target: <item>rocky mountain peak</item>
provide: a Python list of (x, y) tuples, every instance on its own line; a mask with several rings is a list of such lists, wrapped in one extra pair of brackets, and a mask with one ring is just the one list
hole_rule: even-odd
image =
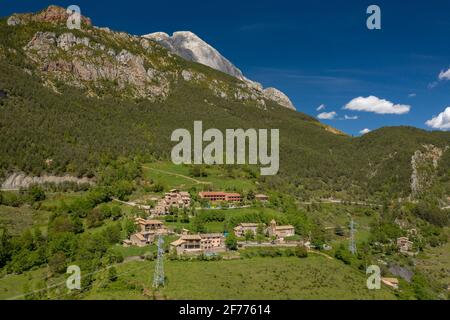
[(206, 65), (212, 68), (223, 72), (240, 79), (244, 81), (244, 76), (240, 70), (234, 66), (231, 62), (221, 55), (218, 51), (195, 34), (189, 31), (179, 31), (170, 36), (163, 32), (158, 32), (145, 35), (142, 37), (153, 40), (158, 42), (172, 52), (182, 57), (187, 60), (192, 61)]
[(265, 98), (274, 101), (287, 108), (295, 110), (294, 106), (290, 99), (284, 93), (277, 89), (273, 88), (268, 88), (264, 90), (261, 85), (246, 78), (240, 70), (214, 48), (199, 37), (195, 33), (188, 31), (177, 31), (171, 36), (163, 32), (157, 32), (141, 36), (144, 38), (156, 41), (170, 51), (178, 55), (187, 60), (192, 61), (206, 65), (212, 68), (223, 72), (244, 81), (248, 87), (263, 94)]
[[(42, 22), (51, 23), (55, 24), (66, 23), (71, 14), (67, 10), (67, 9), (59, 6), (51, 5), (43, 10), (35, 14), (29, 14), (31, 13), (23, 14), (15, 14), (10, 17), (7, 21), (8, 25), (12, 25), (25, 24), (29, 22)], [(81, 16), (81, 22), (87, 25), (92, 25), (91, 19), (83, 16)]]
[[(266, 101), (273, 101), (281, 106), (296, 110), (287, 96), (275, 88), (264, 89), (261, 84), (247, 79), (242, 72), (214, 48), (190, 31), (180, 31), (169, 35), (163, 31), (139, 37), (122, 32), (115, 32), (106, 28), (86, 27), (75, 33), (68, 29), (63, 33), (59, 32), (60, 27), (64, 27), (70, 15), (63, 7), (50, 6), (38, 13), (14, 14), (7, 21), (9, 26), (14, 26), (22, 32), (26, 28), (35, 31), (19, 50), (23, 51), (24, 55), (36, 68), (35, 73), (41, 78), (44, 85), (58, 93), (58, 84), (62, 83), (85, 90), (88, 96), (103, 96), (109, 89), (114, 88), (114, 95), (136, 99), (147, 99), (153, 101), (163, 101), (168, 97), (177, 82), (182, 80), (203, 88), (207, 87), (216, 96), (224, 100), (251, 103), (260, 108), (267, 109)], [(179, 64), (179, 59), (174, 57), (172, 53), (190, 61), (206, 65), (214, 69), (228, 74), (240, 80), (239, 82), (217, 79), (213, 76), (208, 76), (193, 65), (189, 66)], [(55, 31), (40, 31), (41, 22), (55, 24)], [(81, 17), (85, 26), (92, 25), (89, 18)], [(167, 48), (169, 53), (161, 48)]]

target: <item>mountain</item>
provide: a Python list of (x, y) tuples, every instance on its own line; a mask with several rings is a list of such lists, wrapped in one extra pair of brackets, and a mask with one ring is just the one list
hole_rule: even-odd
[(295, 110), (295, 107), (289, 98), (282, 92), (275, 88), (270, 88), (264, 89), (260, 84), (246, 78), (239, 69), (217, 51), (217, 50), (190, 31), (179, 31), (170, 36), (162, 31), (141, 36), (144, 38), (156, 41), (172, 52), (187, 60), (203, 64), (237, 78), (249, 84), (249, 86), (263, 93), (266, 98), (274, 101), (287, 108)]
[(189, 31), (179, 31), (170, 36), (163, 32), (158, 32), (145, 35), (141, 37), (156, 41), (172, 52), (182, 57), (187, 60), (200, 63), (208, 66), (212, 68), (223, 72), (242, 80), (246, 80), (241, 71), (237, 68), (228, 60), (220, 54), (217, 50), (197, 36), (197, 35)]
[(0, 119), (0, 180), (4, 181), (14, 174), (25, 174), (29, 176), (59, 176), (96, 177), (98, 170), (112, 159), (122, 158), (142, 161), (169, 160), (172, 145), (170, 135), (177, 128), (192, 128), (194, 120), (202, 120), (204, 128), (276, 128), (280, 129), (280, 171), (278, 176), (260, 178), (260, 185), (304, 199), (315, 197), (332, 197), (348, 199), (389, 198), (400, 198), (430, 193), (438, 200), (450, 194), (450, 132), (430, 132), (408, 127), (381, 128), (359, 138), (353, 138), (323, 124), (313, 117), (281, 106), (283, 95), (267, 88), (279, 101), (267, 98), (266, 94), (249, 82), (199, 63), (187, 60), (170, 51), (158, 42), (145, 38), (94, 26), (90, 19), (83, 17), (82, 30), (68, 30), (65, 25), (67, 14), (64, 9), (53, 6), (34, 14), (17, 14), (0, 20)]

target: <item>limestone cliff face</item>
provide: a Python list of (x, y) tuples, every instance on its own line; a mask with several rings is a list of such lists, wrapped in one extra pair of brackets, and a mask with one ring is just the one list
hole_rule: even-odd
[(55, 79), (77, 87), (89, 89), (93, 92), (105, 85), (105, 81), (116, 84), (116, 89), (134, 98), (163, 99), (168, 95), (170, 87), (170, 74), (161, 72), (152, 67), (152, 62), (143, 55), (135, 55), (125, 49), (117, 51), (93, 40), (89, 36), (79, 37), (70, 32), (57, 35), (52, 32), (37, 32), (27, 45), (23, 48), (29, 58), (38, 65), (44, 76), (50, 76), (50, 80)]
[(159, 32), (142, 36), (145, 38), (153, 40), (159, 43), (165, 47), (170, 51), (182, 57), (187, 60), (197, 62), (208, 66), (212, 68), (223, 72), (242, 80), (245, 80), (245, 78), (240, 70), (236, 67), (228, 60), (220, 54), (217, 50), (193, 33), (188, 31), (179, 31), (170, 36), (163, 32)]
[(163, 32), (159, 32), (143, 35), (143, 37), (157, 42), (173, 53), (178, 55), (187, 60), (203, 64), (242, 80), (251, 89), (257, 91), (265, 98), (274, 101), (284, 107), (294, 110), (296, 109), (290, 99), (282, 92), (275, 88), (270, 88), (264, 89), (261, 85), (246, 78), (238, 68), (222, 55), (218, 51), (195, 34), (189, 31), (179, 31), (170, 36)]
[(423, 150), (417, 150), (414, 154), (411, 159), (412, 174), (411, 175), (411, 195), (413, 198), (417, 196), (431, 186), (434, 180), (439, 161), (443, 155), (447, 148), (444, 150), (433, 145), (423, 145)]
[(49, 183), (60, 184), (66, 182), (70, 182), (80, 184), (92, 184), (95, 182), (91, 179), (85, 178), (79, 178), (67, 175), (63, 176), (58, 176), (44, 175), (40, 177), (27, 176), (23, 173), (14, 173), (9, 175), (2, 184), (1, 187), (2, 190), (14, 190), (22, 188), (27, 188), (32, 185), (37, 184), (42, 184)]

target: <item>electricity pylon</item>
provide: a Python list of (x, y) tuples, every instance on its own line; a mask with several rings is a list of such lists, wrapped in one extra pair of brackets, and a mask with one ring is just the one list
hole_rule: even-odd
[(356, 230), (355, 225), (353, 218), (352, 217), (350, 224), (350, 235), (349, 250), (353, 255), (356, 254), (357, 249), (356, 247), (355, 238), (355, 234)]
[(156, 262), (154, 275), (153, 282), (153, 288), (157, 289), (160, 287), (164, 286), (165, 279), (164, 268), (163, 258), (164, 256), (164, 250), (163, 246), (164, 242), (163, 238), (160, 234), (158, 237), (157, 248), (157, 260)]

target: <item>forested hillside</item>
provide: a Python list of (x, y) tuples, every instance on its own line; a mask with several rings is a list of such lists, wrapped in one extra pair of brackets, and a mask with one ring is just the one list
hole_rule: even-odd
[[(411, 195), (412, 158), (416, 151), (424, 151), (425, 145), (432, 145), (443, 152), (437, 161), (438, 167), (422, 170), (419, 174), (429, 176), (430, 182), (423, 186), (421, 192), (432, 192), (440, 197), (449, 193), (450, 162), (449, 158), (450, 132), (430, 132), (408, 127), (384, 128), (358, 138), (349, 137), (322, 124), (310, 116), (281, 107), (274, 102), (260, 97), (257, 92), (237, 79), (199, 64), (188, 62), (169, 53), (157, 44), (121, 33), (102, 30), (86, 25), (83, 30), (69, 31), (60, 24), (34, 20), (10, 26), (4, 18), (0, 23), (0, 89), (7, 94), (0, 101), (0, 177), (3, 179), (13, 172), (23, 172), (30, 175), (40, 175), (44, 173), (96, 177), (99, 167), (120, 156), (148, 161), (154, 159), (168, 159), (173, 144), (170, 140), (171, 132), (177, 128), (192, 128), (194, 120), (202, 120), (204, 128), (280, 128), (280, 172), (278, 176), (261, 178), (262, 183), (305, 199), (312, 196), (349, 198), (386, 197), (392, 198), (405, 197)], [(120, 70), (110, 80), (92, 76), (92, 68), (109, 73), (105, 60), (111, 49), (115, 54), (110, 63)], [(121, 68), (132, 71), (127, 80), (120, 75)], [(147, 80), (133, 78), (142, 68)]]

